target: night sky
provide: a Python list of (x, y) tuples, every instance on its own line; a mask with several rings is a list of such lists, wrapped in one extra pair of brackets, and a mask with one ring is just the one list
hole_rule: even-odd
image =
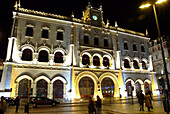
[[(139, 9), (138, 7), (142, 4), (144, 0), (59, 0), (26, 0), (21, 0), (21, 7), (23, 8), (35, 10), (50, 13), (52, 13), (69, 17), (71, 16), (72, 12), (74, 12), (74, 17), (80, 19), (82, 16), (82, 11), (84, 11), (85, 10), (88, 3), (90, 1), (93, 7), (99, 7), (101, 3), (102, 4), (103, 10), (103, 14), (104, 22), (106, 23), (108, 18), (109, 19), (110, 25), (114, 26), (115, 21), (117, 21), (119, 27), (126, 29), (133, 30), (133, 31), (145, 33), (146, 29), (148, 29), (150, 39), (154, 39), (158, 37), (157, 32), (154, 15), (153, 12), (152, 7), (150, 7), (146, 9)], [(3, 0), (3, 3), (1, 0), (0, 15), (0, 59), (4, 59), (5, 60), (6, 55), (6, 51), (8, 40), (9, 36), (10, 38), (10, 34), (12, 23), (12, 12), (14, 9), (13, 7), (15, 3), (15, 0)], [(168, 1), (162, 4), (156, 6), (159, 24), (160, 26), (161, 35), (170, 36), (170, 0), (168, 0)]]

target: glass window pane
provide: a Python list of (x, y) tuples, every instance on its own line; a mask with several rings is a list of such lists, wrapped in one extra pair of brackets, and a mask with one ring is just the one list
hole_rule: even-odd
[(89, 37), (86, 35), (84, 35), (84, 44), (89, 44)]
[(32, 37), (33, 35), (33, 28), (31, 27), (27, 27), (26, 30), (26, 34), (24, 35)]
[(42, 38), (47, 38), (48, 40), (48, 30), (47, 29), (43, 29), (42, 32)]
[(57, 33), (57, 40), (63, 40), (63, 32), (59, 31)]
[(99, 38), (98, 37), (94, 37), (94, 45), (98, 46), (99, 44)]
[(108, 47), (108, 39), (104, 39), (104, 47)]

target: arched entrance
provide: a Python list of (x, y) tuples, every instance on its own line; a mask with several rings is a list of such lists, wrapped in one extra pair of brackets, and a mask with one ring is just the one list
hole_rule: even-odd
[[(28, 88), (28, 79), (25, 78), (23, 79), (19, 82), (19, 87), (18, 87), (18, 96), (22, 97), (22, 98), (28, 97), (28, 91), (27, 91), (27, 88)], [(30, 85), (31, 85), (31, 84)], [(30, 86), (31, 87), (31, 86)]]
[(42, 79), (37, 82), (36, 91), (36, 96), (39, 97), (47, 97), (47, 87), (48, 89), (47, 85), (47, 81), (43, 79)]
[(82, 97), (93, 97), (94, 91), (94, 83), (92, 79), (88, 77), (84, 77), (80, 80), (79, 85), (79, 89), (81, 98)]
[(126, 86), (127, 96), (132, 96), (132, 82), (131, 81), (127, 81)]
[(53, 84), (53, 98), (63, 98), (63, 82), (59, 80), (56, 80)]
[(145, 82), (144, 85), (144, 89), (145, 93), (152, 90), (151, 87), (151, 85), (147, 82)]
[(141, 84), (138, 82), (136, 82), (135, 85), (136, 93), (141, 91)]
[(101, 85), (102, 93), (103, 97), (108, 97), (112, 96), (113, 98), (114, 94), (114, 83), (111, 78), (106, 77), (106, 78), (103, 79)]

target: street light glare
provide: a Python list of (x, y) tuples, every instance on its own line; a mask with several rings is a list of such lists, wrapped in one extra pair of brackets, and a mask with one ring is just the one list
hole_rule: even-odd
[(168, 0), (159, 0), (155, 3), (158, 4), (159, 4)]
[(151, 4), (147, 3), (147, 4), (142, 5), (138, 8), (145, 8), (151, 6)]

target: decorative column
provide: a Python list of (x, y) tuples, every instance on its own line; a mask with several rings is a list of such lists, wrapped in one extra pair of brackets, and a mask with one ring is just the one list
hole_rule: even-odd
[(53, 83), (50, 83), (50, 85), (49, 83), (50, 89), (49, 93), (50, 91), (49, 95), (50, 93), (50, 98), (53, 99), (54, 99), (53, 94)]
[[(123, 96), (121, 97), (126, 97), (124, 84), (122, 72), (121, 68), (119, 71), (118, 77), (119, 85), (119, 91), (120, 89), (119, 93)], [(118, 97), (120, 96), (115, 96)]]
[(149, 66), (148, 70), (151, 71), (153, 71), (153, 66), (152, 59), (152, 55), (150, 55), (149, 58)]
[(120, 51), (117, 51), (116, 54), (116, 69), (120, 69), (121, 67), (120, 55)]
[(47, 97), (51, 99), (51, 93), (50, 95), (51, 89), (51, 85), (50, 87), (51, 83), (49, 81), (48, 86), (47, 90), (48, 88), (47, 93)]
[(142, 64), (143, 63), (139, 63), (140, 71), (143, 71)]
[(34, 53), (33, 56), (33, 64), (37, 64), (38, 62), (38, 53)]
[(33, 82), (33, 96), (37, 97), (36, 96), (36, 84), (37, 83)]
[(50, 54), (50, 65), (54, 65), (54, 54)]
[(131, 70), (134, 70), (134, 64), (133, 63), (135, 62), (131, 62)]

